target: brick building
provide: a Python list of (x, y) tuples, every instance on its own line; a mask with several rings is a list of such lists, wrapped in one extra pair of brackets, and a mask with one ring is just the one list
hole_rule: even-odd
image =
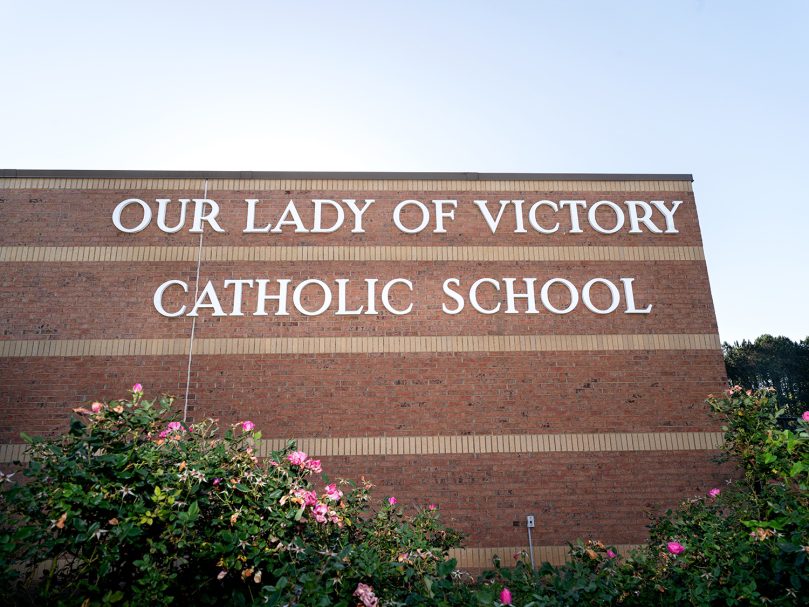
[(21, 457), (20, 431), (44, 434), (63, 431), (72, 408), (87, 401), (119, 397), (137, 380), (151, 396), (158, 390), (175, 394), (190, 420), (216, 416), (223, 424), (251, 418), (264, 433), (264, 452), (296, 437), (302, 450), (321, 457), (331, 477), (371, 478), (381, 495), (396, 495), (405, 506), (439, 503), (449, 524), (467, 533), (467, 548), (458, 554), (462, 566), (485, 566), (494, 552), (507, 555), (527, 545), (526, 515), (536, 515), (537, 558), (559, 560), (566, 541), (589, 536), (622, 546), (644, 542), (647, 511), (669, 507), (722, 481), (724, 473), (711, 460), (722, 436), (702, 401), (723, 386), (725, 374), (690, 175), (582, 175), (437, 173), (259, 173), (0, 170), (0, 407), (0, 461)]

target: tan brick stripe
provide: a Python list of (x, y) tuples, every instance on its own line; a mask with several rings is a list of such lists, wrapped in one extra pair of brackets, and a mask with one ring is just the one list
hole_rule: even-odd
[[(546, 246), (542, 247), (520, 246), (438, 246), (428, 247), (406, 246), (209, 246), (202, 249), (202, 261), (266, 261), (271, 262), (294, 261), (510, 261), (704, 261), (704, 248), (697, 246)], [(196, 261), (197, 247), (167, 246), (148, 246), (86, 247), (76, 246), (54, 247), (0, 246), (0, 262), (171, 262)]]
[[(636, 334), (632, 335), (543, 335), (425, 336), (343, 337), (213, 338), (197, 339), (194, 344), (194, 356), (207, 355), (328, 354), (481, 352), (589, 351), (638, 350), (718, 350), (720, 346), (719, 334)], [(187, 354), (189, 342), (186, 338), (130, 339), (0, 340), (0, 358), (95, 356), (158, 356)]]
[[(597, 433), (482, 435), (346, 437), (328, 438), (295, 438), (298, 449), (305, 451), (311, 456), (323, 457), (336, 456), (402, 456), (517, 453), (664, 451), (697, 451), (718, 449), (723, 441), (723, 434), (719, 432), (655, 432), (651, 433)], [(0, 446), (0, 462), (27, 461), (26, 444), (5, 444)], [(260, 456), (265, 457), (273, 451), (285, 448), (290, 439), (274, 438), (259, 440), (258, 451)]]
[[(516, 434), (508, 435), (398, 436), (317, 438), (296, 438), (297, 448), (313, 456), (392, 456), (415, 455), (525, 453), (627, 451), (664, 451), (711, 450), (718, 449), (723, 441), (723, 434), (719, 432), (657, 432), (651, 433)], [(271, 451), (283, 449), (287, 444), (287, 439), (262, 439), (259, 446), (260, 456), (267, 456)]]
[[(493, 567), (493, 557), (498, 556), (504, 568), (513, 566), (515, 562), (514, 555), (524, 551), (528, 553), (528, 545), (518, 547), (472, 547), (450, 550), (450, 557), (457, 559), (457, 566), (461, 569), (488, 569)], [(534, 557), (537, 565), (547, 561), (554, 565), (560, 565), (568, 560), (569, 546), (534, 546)], [(620, 544), (614, 546), (622, 556), (631, 550), (641, 546), (636, 544)], [(542, 520), (536, 522), (541, 526)]]
[[(392, 191), (527, 192), (692, 192), (692, 182), (685, 180), (522, 180), (436, 180), (360, 179), (209, 179), (207, 191), (242, 191), (305, 190), (350, 192), (369, 191)], [(1, 178), (0, 189), (113, 190), (203, 190), (205, 179), (115, 178)]]

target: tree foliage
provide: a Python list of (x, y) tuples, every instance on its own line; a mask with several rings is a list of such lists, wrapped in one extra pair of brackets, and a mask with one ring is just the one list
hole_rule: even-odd
[(724, 356), (730, 385), (739, 385), (746, 389), (758, 389), (770, 387), (775, 389), (779, 403), (786, 408), (788, 415), (796, 416), (805, 408), (800, 405), (809, 404), (809, 337), (798, 342), (782, 336), (776, 337), (764, 334), (752, 342), (746, 340), (732, 345), (727, 343), (723, 345)]

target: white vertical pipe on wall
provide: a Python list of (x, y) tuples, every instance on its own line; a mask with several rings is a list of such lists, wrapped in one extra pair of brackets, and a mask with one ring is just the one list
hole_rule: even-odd
[[(189, 346), (185, 395), (183, 413), (183, 422), (187, 422), (188, 406), (188, 401), (190, 386), (190, 378), (192, 362), (194, 339), (195, 334), (196, 316), (192, 317), (192, 323)], [(199, 290), (199, 281), (201, 264), (204, 229), (204, 225), (202, 225), (199, 240), (197, 259), (194, 300), (196, 302)], [(208, 182), (207, 178), (204, 182), (203, 198), (207, 200)]]

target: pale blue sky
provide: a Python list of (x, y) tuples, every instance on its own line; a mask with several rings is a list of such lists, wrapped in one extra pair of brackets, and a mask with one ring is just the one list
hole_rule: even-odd
[(809, 2), (672, 1), (612, 2), (36, 2), (0, 2), (2, 58), (0, 168), (433, 171), (693, 173), (721, 338), (732, 341), (768, 333), (799, 339), (809, 335), (809, 165)]

